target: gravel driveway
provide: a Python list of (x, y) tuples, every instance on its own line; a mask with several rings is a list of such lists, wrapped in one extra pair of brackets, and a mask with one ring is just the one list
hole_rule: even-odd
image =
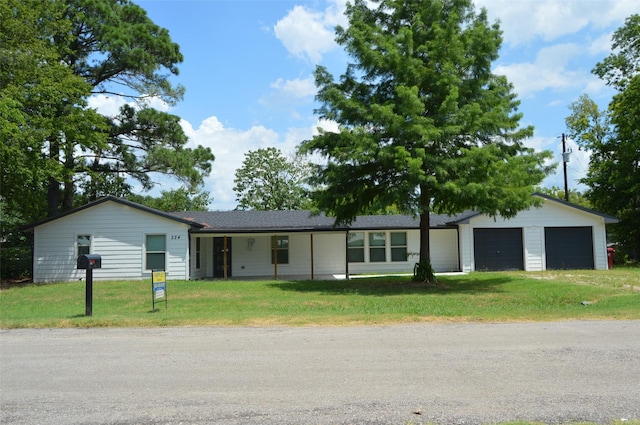
[(523, 420), (553, 423), (584, 421), (607, 423), (615, 419), (640, 418), (640, 321), (571, 321), (546, 323), (484, 324), (418, 324), (374, 327), (244, 328), (204, 328), (9, 330), (0, 331), (0, 423), (7, 424), (420, 424), (470, 424)]

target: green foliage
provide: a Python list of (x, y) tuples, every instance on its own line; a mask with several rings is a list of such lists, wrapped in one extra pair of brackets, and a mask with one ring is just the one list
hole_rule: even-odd
[(640, 14), (634, 14), (627, 18), (624, 25), (615, 31), (612, 38), (612, 48), (613, 52), (602, 61), (595, 66), (593, 73), (597, 75), (609, 85), (620, 91), (624, 91), (629, 83), (640, 73)]
[(161, 198), (155, 198), (150, 196), (130, 195), (127, 198), (132, 201), (163, 211), (169, 212), (190, 211), (207, 211), (209, 205), (213, 200), (208, 191), (200, 192), (190, 191), (185, 188), (168, 191), (161, 191)]
[[(570, 203), (582, 206), (586, 208), (592, 208), (591, 204), (584, 194), (579, 191), (573, 189), (569, 189), (569, 201)], [(550, 188), (544, 187), (537, 187), (536, 192), (558, 199), (564, 200), (565, 196), (564, 189), (554, 186)]]
[[(443, 1), (431, 0), (380, 0), (372, 2), (357, 0), (347, 6), (348, 28), (337, 27), (337, 40), (354, 60), (337, 82), (325, 68), (319, 66), (314, 72), (321, 106), (317, 112), (322, 118), (336, 121), (340, 125), (338, 133), (324, 131), (301, 145), (301, 152), (317, 152), (327, 159), (326, 165), (318, 166), (311, 181), (316, 190), (313, 197), (319, 208), (335, 216), (338, 221), (347, 222), (359, 214), (388, 205), (395, 205), (403, 212), (418, 215), (428, 224), (430, 209), (440, 213), (455, 213), (467, 209), (509, 217), (537, 202), (530, 194), (551, 169), (543, 164), (552, 155), (548, 152), (537, 153), (523, 145), (523, 140), (532, 135), (533, 128), (519, 128), (518, 100), (506, 78), (492, 73), (491, 64), (497, 58), (501, 42), (501, 33), (497, 24), (489, 24), (485, 10), (476, 13), (470, 0)], [(429, 262), (427, 225), (422, 227), (420, 260)]]
[(247, 209), (260, 210), (302, 210), (311, 208), (311, 204), (307, 194), (305, 183), (312, 169), (302, 156), (297, 156), (289, 159), (284, 156), (280, 150), (271, 147), (246, 153), (242, 166), (236, 170), (234, 182), (234, 189), (238, 203), (238, 209), (243, 210)]
[(21, 279), (26, 278), (31, 275), (32, 265), (32, 260), (31, 247), (27, 246), (3, 246), (0, 250), (0, 276), (4, 279)]
[(640, 135), (637, 130), (640, 126), (640, 15), (633, 15), (614, 33), (612, 48), (616, 51), (595, 66), (593, 72), (618, 91), (610, 103), (607, 111), (599, 111), (595, 103), (585, 95), (570, 105), (571, 114), (566, 120), (571, 137), (575, 138), (576, 142), (591, 152), (589, 170), (586, 177), (580, 180), (590, 188), (585, 195), (595, 209), (613, 215), (620, 219), (620, 223), (610, 226), (611, 238), (619, 244), (619, 255), (625, 255), (632, 259), (640, 259)]
[[(184, 88), (171, 84), (170, 77), (178, 74), (177, 64), (183, 60), (178, 45), (172, 42), (166, 29), (160, 28), (150, 20), (143, 9), (128, 0), (8, 0), (0, 4), (0, 125), (3, 164), (12, 164), (2, 170), (2, 194), (8, 206), (28, 222), (74, 207), (74, 198), (79, 190), (84, 200), (92, 200), (107, 194), (121, 196), (131, 193), (130, 180), (138, 180), (146, 190), (154, 186), (151, 172), (174, 176), (192, 190), (199, 187), (210, 170), (213, 155), (208, 148), (186, 146), (187, 139), (176, 116), (150, 108), (147, 101), (151, 98), (159, 98), (171, 105), (183, 98)], [(106, 117), (87, 107), (87, 97), (97, 93), (123, 96), (132, 103), (123, 106), (115, 117)]]

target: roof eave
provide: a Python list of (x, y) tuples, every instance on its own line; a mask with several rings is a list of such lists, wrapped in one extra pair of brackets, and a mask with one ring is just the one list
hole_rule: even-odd
[(204, 225), (194, 221), (181, 218), (159, 210), (152, 208), (124, 199), (113, 196), (107, 196), (77, 208), (67, 211), (56, 216), (52, 217), (21, 227), (20, 230), (25, 231), (32, 231), (34, 228), (74, 214), (109, 201), (113, 202), (149, 213), (198, 228), (204, 227)]

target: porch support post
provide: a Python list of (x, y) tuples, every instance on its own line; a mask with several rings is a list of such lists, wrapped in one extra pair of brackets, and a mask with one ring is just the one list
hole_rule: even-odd
[(227, 269), (228, 265), (227, 252), (227, 238), (226, 234), (223, 238), (223, 278), (226, 280), (228, 277), (228, 273)]
[(314, 280), (314, 248), (313, 233), (311, 233), (310, 236), (310, 243), (311, 263), (311, 280)]
[(348, 250), (349, 244), (349, 230), (347, 230), (345, 236), (345, 277), (348, 281), (350, 279), (349, 272)]

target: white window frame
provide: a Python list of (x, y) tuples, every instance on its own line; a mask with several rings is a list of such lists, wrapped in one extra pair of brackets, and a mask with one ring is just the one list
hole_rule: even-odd
[[(409, 261), (409, 232), (405, 230), (400, 230), (396, 231), (361, 231), (349, 232), (349, 235), (358, 234), (363, 234), (364, 242), (363, 246), (349, 246), (349, 240), (347, 243), (347, 259), (350, 264), (365, 264), (400, 263), (405, 263)], [(349, 250), (354, 250), (357, 249), (363, 249), (363, 261), (351, 261), (348, 256)], [(392, 235), (398, 233), (405, 234), (405, 245), (392, 245)], [(371, 250), (377, 250), (381, 252), (384, 248), (385, 257), (384, 261), (371, 261)], [(373, 234), (384, 234), (385, 242), (384, 246), (371, 244), (371, 238)], [(394, 249), (404, 249), (405, 255), (402, 260), (393, 260), (393, 253)]]
[[(274, 249), (274, 238), (277, 238), (278, 242), (278, 247), (277, 249), (278, 253), (286, 251), (287, 253), (287, 262), (282, 262), (278, 261), (278, 266), (283, 265), (289, 265), (291, 262), (290, 256), (291, 252), (291, 238), (287, 235), (272, 235), (269, 239), (269, 248), (270, 264), (274, 266), (274, 261), (276, 253)], [(284, 240), (286, 238), (287, 244), (286, 242), (287, 248), (280, 248), (280, 240)]]
[[(167, 235), (165, 234), (153, 233), (145, 234), (145, 245), (144, 266), (144, 270), (148, 271), (157, 270), (159, 269), (155, 268), (148, 268), (148, 254), (158, 254), (162, 253), (164, 256), (164, 264), (161, 270), (166, 270), (167, 260)], [(164, 237), (164, 251), (152, 251), (148, 249), (148, 238), (151, 236), (160, 236)]]
[[(84, 254), (90, 254), (92, 251), (93, 238), (91, 234), (77, 234), (76, 237), (76, 255), (77, 257)], [(87, 245), (80, 245), (80, 240), (78, 240), (82, 237), (84, 237), (89, 239), (89, 244)], [(85, 253), (81, 253), (80, 250), (81, 247), (88, 247), (88, 252)]]
[[(371, 231), (373, 232), (368, 232), (368, 236), (367, 240), (369, 244), (369, 263), (384, 263), (388, 262), (387, 248), (389, 243), (388, 232), (382, 231)], [(384, 235), (384, 245), (371, 245), (371, 240), (376, 237), (374, 235)], [(374, 249), (376, 252), (380, 251), (384, 253), (384, 259), (377, 261), (372, 261), (372, 253)]]
[[(389, 233), (390, 261), (395, 263), (404, 262), (408, 262), (408, 232), (404, 231), (390, 231)], [(393, 245), (393, 234), (404, 234), (404, 245)], [(401, 260), (394, 260), (393, 255), (394, 249), (404, 249), (404, 258)]]
[(349, 252), (357, 250), (362, 252), (362, 261), (353, 261), (349, 258), (349, 263), (357, 264), (366, 263), (366, 248), (367, 232), (349, 232), (349, 239), (353, 235), (362, 235), (362, 245), (352, 246), (348, 244), (352, 241), (348, 239), (347, 248), (347, 256), (349, 256)]

